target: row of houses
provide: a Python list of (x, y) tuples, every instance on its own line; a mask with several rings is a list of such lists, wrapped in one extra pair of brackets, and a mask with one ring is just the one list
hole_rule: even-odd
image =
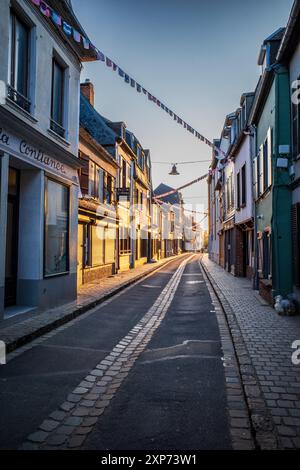
[(221, 160), (222, 154), (214, 150), (208, 184), (209, 212), (209, 257), (233, 275), (247, 277), (252, 280), (253, 288), (259, 291), (262, 297), (272, 305), (278, 295), (294, 301), (300, 306), (300, 106), (300, 41), (299, 37), (300, 25), (300, 1), (296, 0), (293, 5), (289, 20), (286, 28), (281, 28), (265, 39), (259, 51), (258, 65), (261, 69), (261, 75), (254, 91), (243, 93), (237, 109), (226, 116), (220, 138), (214, 140), (216, 147), (226, 153), (227, 162)]
[[(193, 239), (196, 228), (191, 219), (192, 235), (183, 234), (182, 219), (190, 220), (192, 216), (185, 216), (180, 194), (174, 207), (168, 198), (155, 200), (152, 186), (150, 152), (144, 148), (134, 134), (128, 130), (124, 122), (112, 122), (104, 117), (94, 108), (94, 85), (88, 80), (80, 85), (82, 66), (96, 59), (94, 51), (68, 34), (47, 13), (49, 6), (72, 28), (84, 37), (89, 38), (74, 14), (70, 0), (47, 0), (47, 5), (37, 0), (2, 0), (0, 7), (0, 27), (2, 42), (0, 55), (0, 162), (0, 319), (19, 313), (45, 309), (74, 300), (79, 286), (155, 260), (181, 253), (184, 248), (184, 242)], [(161, 194), (166, 192), (162, 185), (157, 191)]]

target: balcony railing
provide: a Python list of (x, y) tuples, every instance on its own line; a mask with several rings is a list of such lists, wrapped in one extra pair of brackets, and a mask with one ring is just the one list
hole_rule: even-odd
[(24, 96), (12, 87), (9, 84), (8, 87), (8, 98), (15, 103), (20, 107), (26, 111), (26, 112), (30, 112), (30, 108), (31, 104), (30, 100)]
[(65, 133), (66, 133), (65, 129), (62, 126), (52, 119), (50, 119), (50, 126), (51, 130), (61, 137), (64, 138), (65, 138)]

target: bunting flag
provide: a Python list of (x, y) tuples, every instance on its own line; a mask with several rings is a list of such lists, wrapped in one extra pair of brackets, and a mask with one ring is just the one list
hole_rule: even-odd
[(71, 36), (72, 34), (72, 28), (69, 24), (64, 21), (63, 22), (63, 29), (65, 33), (67, 36)]
[(165, 197), (176, 193), (188, 187), (205, 179), (209, 176), (208, 175), (207, 173), (203, 175), (194, 180), (191, 181), (180, 187), (158, 195), (154, 197), (155, 200), (159, 200)]
[(58, 26), (62, 26), (62, 17), (54, 11), (52, 11), (51, 14), (51, 16), (53, 23), (57, 25)]
[(43, 0), (30, 0), (36, 6), (37, 6), (43, 15), (51, 19), (56, 26), (61, 26), (65, 34), (69, 37), (73, 37), (74, 41), (81, 44), (81, 38), (84, 49), (91, 50), (95, 53), (95, 59), (99, 61), (105, 62), (106, 65), (114, 71), (118, 71), (118, 75), (122, 78), (124, 78), (124, 82), (131, 85), (139, 93), (143, 92), (143, 94), (147, 96), (149, 101), (151, 101), (167, 113), (180, 125), (183, 125), (184, 129), (185, 129), (192, 134), (199, 140), (204, 143), (215, 151), (216, 157), (219, 161), (225, 160), (225, 165), (228, 160), (225, 152), (217, 147), (217, 146), (185, 122), (185, 121), (172, 111), (157, 98), (148, 91), (114, 62), (110, 59), (102, 52), (95, 47), (87, 38), (82, 35), (65, 21), (63, 21), (62, 17)]
[(40, 10), (43, 15), (49, 18), (51, 17), (51, 10), (49, 6), (43, 1), (41, 1), (40, 4)]
[(87, 38), (83, 37), (82, 37), (84, 49), (88, 50), (90, 47), (90, 42)]
[(78, 43), (82, 42), (81, 41), (81, 34), (77, 31), (74, 29), (73, 30), (73, 34), (74, 40)]

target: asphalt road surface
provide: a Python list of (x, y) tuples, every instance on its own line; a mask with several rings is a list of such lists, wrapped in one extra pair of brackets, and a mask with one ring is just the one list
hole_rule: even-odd
[[(205, 281), (201, 273), (197, 256), (176, 259), (156, 272), (64, 327), (59, 329), (52, 335), (0, 368), (0, 448), (5, 449), (20, 448), (33, 435), (31, 441), (36, 448), (68, 448), (68, 443), (72, 438), (72, 447), (83, 449), (112, 450), (134, 450), (229, 449), (231, 445), (221, 344), (216, 316)], [(56, 411), (60, 426), (54, 429), (53, 421), (48, 422), (39, 431), (40, 424)], [(84, 389), (83, 384), (94, 386), (93, 390)], [(106, 399), (99, 402), (99, 396), (103, 392)], [(70, 403), (70, 410), (60, 405)], [(83, 401), (82, 394), (90, 392)], [(89, 427), (81, 427), (85, 425), (90, 418)], [(105, 377), (100, 376), (108, 368)]]

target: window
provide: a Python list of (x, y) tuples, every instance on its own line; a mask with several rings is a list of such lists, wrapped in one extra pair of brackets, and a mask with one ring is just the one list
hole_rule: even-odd
[(122, 159), (122, 163), (121, 180), (121, 186), (123, 189), (127, 188), (127, 165), (126, 160)]
[(92, 228), (92, 266), (99, 266), (104, 264), (104, 228), (100, 226), (93, 225)]
[(45, 264), (44, 268), (45, 276), (48, 276), (67, 273), (69, 269), (69, 189), (63, 185), (50, 179), (46, 178), (45, 183), (45, 255)]
[(65, 71), (63, 67), (59, 64), (54, 57), (52, 67), (52, 90), (51, 113), (51, 121), (50, 126), (53, 131), (62, 137), (65, 137), (64, 120), (64, 81)]
[(13, 13), (11, 15), (11, 54), (10, 59), (11, 63), (10, 76), (10, 85), (8, 88), (8, 97), (25, 110), (29, 112), (30, 110), (29, 91), (28, 87), (29, 79), (29, 51), (30, 29), (22, 20)]
[(115, 261), (115, 249), (116, 229), (114, 228), (105, 228), (105, 263), (114, 263)]
[(128, 254), (131, 252), (130, 243), (131, 240), (129, 236), (129, 231), (128, 227), (124, 226), (120, 226), (119, 232), (120, 244), (120, 253), (121, 255)]
[(246, 165), (244, 164), (241, 171), (241, 206), (244, 207), (246, 206), (246, 191), (247, 193), (246, 184)]

